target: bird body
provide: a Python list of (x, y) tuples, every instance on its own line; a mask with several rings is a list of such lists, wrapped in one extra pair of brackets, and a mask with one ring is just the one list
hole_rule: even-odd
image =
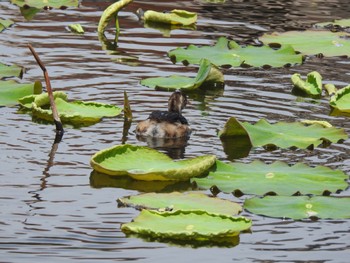
[(186, 106), (187, 102), (187, 98), (185, 94), (181, 93), (181, 91), (175, 91), (170, 97), (168, 103), (168, 111), (155, 111), (151, 113), (147, 119), (138, 123), (136, 129), (136, 134), (140, 136), (147, 136), (159, 138), (170, 138), (189, 137), (192, 131), (185, 117), (181, 113), (182, 109)]

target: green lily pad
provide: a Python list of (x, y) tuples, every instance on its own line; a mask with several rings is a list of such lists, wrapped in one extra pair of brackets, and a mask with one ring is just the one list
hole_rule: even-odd
[(230, 201), (217, 198), (210, 197), (205, 194), (201, 193), (185, 193), (174, 192), (172, 193), (152, 193), (142, 194), (125, 198), (121, 198), (117, 200), (120, 206), (130, 206), (135, 207), (139, 209), (148, 209), (162, 211), (174, 211), (178, 210), (187, 211), (205, 211), (212, 214), (223, 215), (229, 216), (238, 214), (242, 211), (242, 207), (238, 204)]
[(220, 37), (215, 46), (207, 46), (199, 47), (191, 45), (186, 48), (179, 48), (172, 50), (168, 53), (169, 57), (174, 61), (180, 61), (191, 64), (199, 64), (200, 60), (204, 58), (209, 59), (214, 65), (221, 66), (227, 65), (235, 67), (246, 65), (257, 67), (268, 65), (274, 67), (281, 67), (290, 64), (302, 64), (302, 56), (295, 53), (295, 51), (289, 46), (284, 46), (277, 50), (266, 46), (259, 47), (253, 46), (241, 47), (235, 41), (230, 41), (223, 37)]
[(225, 243), (230, 243), (230, 240), (236, 244), (236, 237), (243, 231), (250, 229), (251, 225), (252, 225), (251, 220), (243, 217), (235, 217), (211, 214), (206, 212), (194, 211), (184, 211), (180, 210), (173, 212), (165, 212), (161, 213), (149, 210), (142, 210), (139, 216), (134, 219), (133, 222), (122, 224), (121, 228), (124, 233), (129, 234), (137, 234), (142, 237), (151, 237), (152, 239), (171, 240), (189, 242), (200, 242), (216, 244)]
[(315, 24), (315, 26), (320, 27), (335, 26), (338, 26), (344, 28), (350, 27), (350, 19), (341, 19), (339, 20), (335, 20), (332, 22), (327, 22), (319, 23)]
[(111, 175), (122, 176), (127, 175), (135, 179), (148, 181), (157, 180), (175, 180), (179, 181), (184, 180), (188, 180), (189, 178), (201, 175), (209, 170), (214, 165), (216, 158), (214, 155), (207, 155), (185, 160), (174, 161), (167, 155), (147, 147), (128, 145), (119, 145), (102, 150), (93, 155), (90, 162), (93, 169), (99, 172)]
[(330, 106), (335, 109), (336, 109), (341, 112), (346, 113), (350, 113), (350, 85), (347, 86), (341, 89), (337, 90), (333, 96), (331, 96), (330, 102)]
[(13, 65), (9, 66), (2, 63), (0, 63), (0, 79), (11, 77), (22, 77), (23, 73), (23, 68), (16, 65)]
[[(253, 147), (258, 147), (262, 146), (269, 147), (275, 146), (283, 148), (295, 147), (303, 149), (316, 147), (323, 143), (334, 143), (348, 138), (348, 136), (343, 129), (332, 127), (325, 127), (317, 123), (307, 126), (300, 122), (289, 123), (285, 122), (280, 122), (273, 124), (271, 124), (263, 118), (256, 123), (252, 124), (245, 122), (242, 123), (232, 116), (225, 125), (225, 129), (220, 132), (220, 136), (234, 137), (242, 135), (242, 129), (244, 128), (250, 137)], [(230, 129), (226, 128), (230, 126), (236, 127), (237, 122), (241, 124), (240, 129), (236, 129), (238, 133), (235, 133), (235, 129)], [(231, 132), (227, 133), (227, 129)]]
[(257, 160), (250, 163), (239, 163), (227, 164), (220, 161), (216, 161), (216, 170), (209, 173), (208, 177), (202, 178), (194, 178), (190, 181), (195, 181), (200, 189), (209, 189), (214, 185), (220, 190), (227, 193), (234, 192), (249, 194), (263, 195), (269, 193), (273, 193), (279, 195), (292, 195), (297, 193), (306, 194), (313, 194), (318, 195), (330, 192), (336, 192), (339, 190), (344, 190), (349, 186), (345, 180), (349, 177), (340, 170), (333, 170), (327, 167), (319, 166), (312, 168), (302, 163), (298, 163), (292, 166), (282, 162), (277, 161), (269, 165)]
[(332, 197), (316, 196), (312, 197), (304, 196), (289, 197), (283, 196), (266, 196), (262, 198), (256, 197), (244, 200), (244, 208), (253, 213), (271, 217), (279, 217), (297, 219), (295, 220), (313, 217), (327, 219), (350, 219), (350, 197)]
[[(69, 123), (77, 125), (89, 125), (100, 121), (104, 117), (115, 117), (121, 113), (122, 109), (113, 105), (95, 102), (76, 101), (68, 102), (66, 93), (61, 92), (54, 92), (54, 96), (57, 109), (60, 118), (63, 123)], [(42, 94), (34, 97), (34, 100), (32, 104), (32, 112), (35, 117), (49, 121), (53, 121), (52, 112), (50, 105), (49, 98), (46, 92)]]
[(157, 12), (152, 10), (148, 10), (144, 13), (143, 18), (145, 22), (151, 22), (167, 24), (176, 25), (182, 25), (187, 26), (196, 23), (197, 19), (197, 14), (193, 12), (191, 12), (184, 10), (179, 10), (175, 9), (167, 13), (161, 12)]
[(5, 29), (9, 27), (13, 24), (15, 23), (11, 20), (8, 20), (0, 19), (0, 32), (1, 32)]
[(314, 96), (318, 96), (318, 97), (322, 95), (322, 76), (317, 72), (315, 71), (308, 73), (306, 81), (302, 80), (301, 75), (297, 73), (293, 74), (291, 78), (294, 87), (303, 93), (307, 95)]
[(42, 91), (42, 87), (41, 82), (38, 81), (34, 83), (26, 83), (28, 84), (23, 83), (19, 83), (13, 80), (8, 80), (6, 81), (0, 81), (0, 106), (9, 106), (19, 104), (19, 101), (18, 101), (21, 97), (26, 96), (32, 94), (40, 94)]
[(283, 33), (279, 33), (265, 34), (259, 38), (264, 44), (278, 43), (282, 45), (290, 45), (296, 50), (306, 55), (313, 55), (322, 54), (327, 57), (338, 56), (350, 56), (350, 34), (339, 32), (333, 33), (329, 31), (312, 31), (309, 30), (305, 31), (288, 31)]
[(20, 7), (31, 7), (39, 9), (46, 8), (54, 8), (73, 7), (77, 7), (79, 3), (79, 0), (11, 0), (11, 3), (16, 5)]
[(80, 24), (71, 24), (68, 26), (72, 33), (73, 32), (79, 34), (84, 34), (85, 32), (83, 28)]
[(215, 86), (219, 85), (223, 85), (224, 81), (224, 77), (220, 70), (214, 65), (210, 63), (210, 61), (206, 59), (203, 59), (200, 64), (200, 66), (196, 77), (194, 78), (187, 77), (175, 75), (168, 77), (159, 77), (143, 79), (140, 84), (156, 89), (173, 90), (180, 89), (193, 90), (198, 88), (204, 86), (208, 87), (212, 85)]

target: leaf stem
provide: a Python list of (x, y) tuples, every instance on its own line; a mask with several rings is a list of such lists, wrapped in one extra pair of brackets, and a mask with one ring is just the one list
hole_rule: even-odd
[(63, 137), (64, 131), (63, 126), (58, 113), (53, 94), (52, 90), (49, 76), (45, 66), (34, 49), (31, 45), (32, 44), (28, 44), (28, 47), (33, 55), (36, 61), (42, 70), (43, 71), (46, 84), (47, 91), (49, 98), (52, 111), (53, 115), (54, 122), (56, 127), (56, 135), (59, 135), (61, 139)]

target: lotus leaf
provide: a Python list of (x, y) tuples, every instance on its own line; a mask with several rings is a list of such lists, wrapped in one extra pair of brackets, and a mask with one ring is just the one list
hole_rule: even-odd
[(340, 111), (341, 112), (350, 113), (350, 85), (336, 91), (335, 94), (331, 97), (330, 102), (330, 106)]
[[(104, 117), (114, 117), (120, 114), (122, 110), (121, 108), (111, 105), (102, 103), (94, 102), (75, 101), (69, 102), (67, 100), (67, 95), (61, 91), (54, 93), (56, 107), (59, 114), (60, 118), (63, 123), (69, 123), (77, 125), (89, 125), (100, 121)], [(41, 119), (52, 121), (53, 119), (52, 114), (52, 110), (47, 108), (50, 106), (48, 95), (44, 92), (43, 94), (36, 96), (32, 105), (33, 107), (32, 109), (33, 115)]]
[(47, 8), (53, 8), (72, 7), (77, 7), (79, 3), (79, 0), (11, 0), (11, 3), (16, 5), (20, 7), (33, 7), (38, 9)]
[(228, 244), (231, 239), (234, 244), (236, 238), (240, 232), (250, 229), (251, 225), (252, 225), (251, 220), (243, 217), (235, 217), (211, 214), (206, 212), (194, 211), (186, 211), (178, 210), (174, 212), (164, 212), (160, 213), (155, 211), (147, 210), (142, 210), (139, 216), (134, 219), (133, 222), (122, 224), (121, 228), (124, 233), (129, 234), (137, 234), (143, 237), (149, 237), (162, 240), (171, 240), (189, 242), (200, 242), (217, 244), (223, 242)]
[(83, 28), (80, 24), (70, 24), (69, 27), (70, 30), (75, 33), (80, 34), (84, 34), (85, 32)]
[(289, 64), (302, 64), (302, 56), (295, 53), (295, 51), (289, 46), (284, 46), (277, 50), (271, 48), (267, 46), (257, 47), (253, 46), (241, 47), (235, 41), (230, 41), (223, 37), (220, 37), (215, 46), (207, 46), (199, 47), (191, 45), (186, 48), (178, 48), (169, 52), (169, 57), (174, 61), (180, 61), (192, 64), (199, 64), (200, 60), (204, 58), (209, 59), (214, 65), (220, 66), (229, 65), (235, 67), (241, 66), (243, 64), (258, 67), (268, 65), (275, 67), (280, 67)]
[(118, 16), (118, 12), (123, 8), (133, 1), (134, 0), (120, 0), (112, 4), (106, 8), (101, 16), (98, 26), (98, 31), (99, 35), (103, 35), (105, 30), (105, 29), (111, 20), (115, 18), (116, 22), (116, 29), (118, 33), (120, 29), (119, 27)]
[(250, 194), (263, 195), (271, 192), (280, 195), (292, 195), (298, 193), (319, 195), (326, 191), (333, 192), (346, 189), (349, 186), (345, 180), (349, 177), (339, 170), (333, 170), (327, 167), (319, 166), (312, 168), (302, 163), (298, 163), (292, 166), (282, 162), (277, 161), (269, 165), (257, 160), (249, 164), (243, 163), (239, 163), (227, 164), (220, 161), (216, 161), (216, 170), (209, 173), (208, 177), (202, 178), (192, 178), (201, 189), (209, 189), (214, 185), (220, 190), (227, 193), (232, 192), (239, 191), (245, 194)]
[(171, 11), (166, 13), (162, 12), (158, 12), (150, 10), (148, 10), (144, 13), (144, 17), (145, 22), (151, 22), (168, 24), (177, 25), (182, 25), (187, 26), (196, 23), (197, 19), (197, 14), (193, 12), (189, 12), (184, 10), (179, 10), (175, 9)]
[(241, 123), (232, 116), (227, 122), (224, 130), (220, 132), (220, 136), (229, 136), (233, 137), (241, 135), (242, 131), (241, 129), (237, 129), (237, 134), (235, 134), (235, 129), (231, 129), (229, 134), (224, 131), (231, 125), (235, 125), (237, 121), (247, 131), (251, 140), (253, 147), (266, 146), (275, 146), (283, 148), (296, 147), (303, 149), (315, 147), (323, 143), (336, 142), (347, 139), (348, 137), (344, 130), (333, 127), (325, 127), (317, 123), (307, 126), (299, 122), (292, 123), (282, 122), (271, 124), (263, 118), (253, 125), (247, 122)]
[(350, 56), (350, 34), (345, 33), (341, 32), (334, 33), (327, 31), (312, 31), (308, 30), (306, 31), (290, 31), (282, 33), (278, 33), (266, 34), (259, 38), (264, 44), (278, 43), (282, 45), (290, 45), (296, 50), (304, 54), (309, 55), (313, 55), (322, 54), (325, 56), (344, 56), (342, 55)]
[(311, 197), (305, 196), (297, 196), (293, 197), (281, 196), (266, 196), (262, 198), (256, 197), (250, 199), (246, 199), (244, 203), (244, 208), (253, 213), (273, 217), (279, 217), (297, 219), (295, 220), (313, 217), (327, 219), (343, 219), (350, 218), (350, 197), (335, 197), (315, 196)]
[(313, 96), (321, 96), (322, 94), (322, 76), (317, 72), (315, 71), (308, 73), (306, 81), (302, 80), (301, 75), (297, 73), (293, 74), (291, 78), (293, 84), (295, 88), (301, 91), (302, 93)]
[(26, 96), (32, 94), (40, 94), (42, 91), (42, 87), (41, 82), (36, 82), (32, 84), (25, 84), (19, 83), (13, 80), (8, 80), (6, 81), (0, 81), (0, 106), (9, 106), (18, 104), (19, 102), (18, 100), (24, 96)]
[(157, 180), (175, 180), (179, 181), (184, 180), (201, 175), (206, 172), (215, 164), (216, 156), (212, 155), (207, 155), (185, 160), (178, 161), (174, 161), (169, 157), (167, 155), (147, 147), (128, 145), (119, 145), (102, 150), (93, 155), (90, 162), (93, 169), (99, 172), (111, 175), (122, 176), (127, 175), (135, 179), (148, 181)]
[(209, 60), (203, 59), (200, 64), (199, 70), (197, 74), (196, 78), (185, 77), (183, 76), (173, 75), (169, 77), (162, 77), (148, 78), (141, 81), (141, 84), (147, 86), (151, 88), (158, 89), (173, 90), (180, 89), (193, 90), (198, 88), (202, 86), (207, 86), (219, 84), (219, 85), (224, 83), (224, 76), (215, 65), (211, 64)]
[(8, 20), (0, 19), (0, 32), (1, 32), (5, 29), (9, 27), (13, 24), (14, 24), (14, 22), (10, 20)]
[(0, 63), (0, 79), (10, 77), (21, 77), (23, 73), (23, 68), (16, 65), (13, 65), (9, 66), (2, 63)]
[(317, 26), (322, 27), (331, 26), (329, 25), (334, 26), (338, 26), (344, 28), (350, 27), (350, 19), (342, 19), (340, 20), (334, 20), (334, 22), (328, 22), (318, 23), (314, 25)]
[(121, 198), (117, 200), (119, 205), (124, 206), (133, 206), (140, 209), (149, 209), (163, 211), (174, 211), (178, 210), (187, 211), (205, 211), (212, 214), (223, 215), (229, 216), (238, 214), (242, 211), (242, 207), (238, 204), (230, 201), (217, 198), (210, 197), (205, 194), (201, 193), (185, 193), (174, 192), (172, 193), (166, 193), (162, 194), (152, 193), (142, 194), (125, 198)]

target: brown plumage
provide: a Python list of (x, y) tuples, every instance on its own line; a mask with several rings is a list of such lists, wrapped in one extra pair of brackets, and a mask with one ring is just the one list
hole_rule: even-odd
[(177, 89), (170, 97), (168, 101), (168, 111), (153, 111), (150, 115), (146, 120), (139, 122), (136, 128), (136, 134), (142, 136), (147, 136), (161, 138), (170, 138), (189, 137), (191, 133), (191, 129), (185, 117), (181, 115), (182, 110), (187, 104), (187, 96)]

